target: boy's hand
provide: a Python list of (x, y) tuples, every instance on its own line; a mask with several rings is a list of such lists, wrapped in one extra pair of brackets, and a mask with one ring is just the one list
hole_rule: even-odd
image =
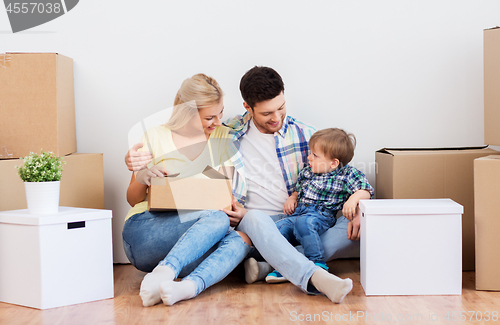
[(358, 200), (352, 199), (352, 196), (344, 203), (342, 211), (343, 215), (343, 216), (349, 220), (353, 220), (354, 217), (356, 213), (356, 211), (358, 207)]
[(228, 215), (230, 222), (230, 226), (232, 227), (236, 227), (243, 218), (247, 211), (244, 207), (239, 204), (236, 199), (233, 198), (232, 205), (232, 211), (230, 210), (222, 209), (222, 211)]
[(344, 204), (342, 212), (343, 212), (344, 217), (345, 217), (349, 220), (353, 220), (354, 217), (358, 209), (358, 204), (361, 199), (370, 199), (371, 193), (367, 190), (358, 190), (354, 192)]
[(295, 197), (294, 196), (290, 196), (287, 200), (284, 205), (283, 211), (286, 215), (290, 215), (293, 214), (297, 206), (297, 201)]

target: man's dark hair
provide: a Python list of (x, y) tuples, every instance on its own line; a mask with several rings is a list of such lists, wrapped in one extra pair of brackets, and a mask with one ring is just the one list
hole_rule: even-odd
[(281, 77), (274, 69), (267, 67), (260, 67), (256, 66), (245, 73), (240, 82), (240, 90), (244, 101), (253, 109), (257, 103), (272, 99), (278, 96), (284, 89), (284, 84)]

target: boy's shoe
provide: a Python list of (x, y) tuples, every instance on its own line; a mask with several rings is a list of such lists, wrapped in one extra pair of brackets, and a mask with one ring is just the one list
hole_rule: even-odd
[(288, 282), (288, 280), (276, 270), (270, 273), (269, 273), (265, 279), (266, 282), (271, 284), (278, 283)]
[(314, 264), (326, 270), (327, 272), (329, 269), (329, 268), (326, 264), (325, 262), (315, 262)]

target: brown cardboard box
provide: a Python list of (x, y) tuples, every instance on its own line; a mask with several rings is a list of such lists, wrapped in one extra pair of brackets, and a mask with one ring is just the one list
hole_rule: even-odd
[(473, 162), (477, 158), (497, 153), (497, 151), (483, 147), (481, 148), (418, 149), (382, 149), (376, 152), (377, 171), (376, 176), (376, 198), (381, 199), (412, 199), (449, 198), (464, 206), (464, 211), (462, 223), (463, 270), (473, 270), (475, 266), (474, 255), (475, 240), (474, 235), (474, 183), (473, 179), (474, 173)]
[[(88, 208), (104, 209), (103, 154), (95, 154), (75, 153), (64, 157), (65, 164), (63, 166), (63, 170), (60, 189), (60, 206), (64, 206)], [(22, 165), (22, 160), (18, 159), (0, 159), (0, 211), (23, 209), (27, 209), (25, 194), (24, 184), (18, 175), (15, 166)]]
[(60, 54), (54, 53), (8, 53), (0, 55), (0, 158), (17, 158), (26, 156), (31, 152), (51, 151), (60, 157), (77, 151), (76, 140), (74, 94), (73, 60)]
[(210, 178), (184, 178), (178, 179), (174, 176), (151, 179), (151, 184), (148, 195), (148, 210), (153, 211), (186, 210), (227, 209), (231, 210), (232, 192), (232, 184), (230, 179), (222, 174), (207, 166), (203, 174)]
[(484, 121), (485, 119), (484, 128), (485, 143), (491, 145), (500, 145), (500, 61), (500, 27), (484, 30)]
[(475, 230), (476, 258), (476, 290), (500, 290), (500, 202), (499, 198), (500, 170), (500, 155), (494, 155), (476, 159), (474, 163)]

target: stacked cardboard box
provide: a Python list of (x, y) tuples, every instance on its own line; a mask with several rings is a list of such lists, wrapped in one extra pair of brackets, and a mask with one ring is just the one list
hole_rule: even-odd
[(475, 214), (476, 248), (476, 290), (500, 290), (500, 236), (498, 235), (500, 231), (500, 191), (499, 187), (500, 181), (500, 155), (493, 155), (474, 160)]
[(484, 108), (485, 144), (500, 146), (500, 72), (500, 27), (484, 30)]
[[(500, 191), (499, 187), (500, 181), (500, 156), (496, 155), (474, 160), (474, 169), (475, 210), (476, 254), (476, 290), (500, 290), (500, 238), (498, 234), (500, 230)], [(500, 27), (484, 30), (484, 93), (485, 143), (492, 145), (500, 145)]]
[[(60, 206), (87, 208), (104, 209), (103, 154), (96, 154), (74, 153), (63, 158), (65, 162), (61, 180), (60, 201)], [(0, 211), (23, 209), (27, 208), (25, 196), (25, 190), (23, 182), (18, 175), (15, 166), (22, 165), (22, 160), (16, 159), (4, 159), (0, 161), (0, 194)]]
[(1, 56), (0, 61), (5, 62), (0, 68), (0, 132), (0, 146), (6, 158), (18, 158), (26, 156), (32, 151), (39, 152), (42, 147), (46, 151), (51, 151), (60, 157), (77, 151), (76, 138), (74, 96), (73, 59), (54, 53), (8, 53)]
[(104, 208), (103, 166), (102, 154), (77, 154), (75, 119), (73, 59), (57, 53), (8, 53), (0, 55), (0, 200), (0, 211), (26, 208), (24, 186), (14, 167), (23, 163), (18, 158), (26, 156), (31, 152), (51, 151), (60, 156), (64, 156), (65, 163), (61, 184), (60, 205), (87, 208)]

